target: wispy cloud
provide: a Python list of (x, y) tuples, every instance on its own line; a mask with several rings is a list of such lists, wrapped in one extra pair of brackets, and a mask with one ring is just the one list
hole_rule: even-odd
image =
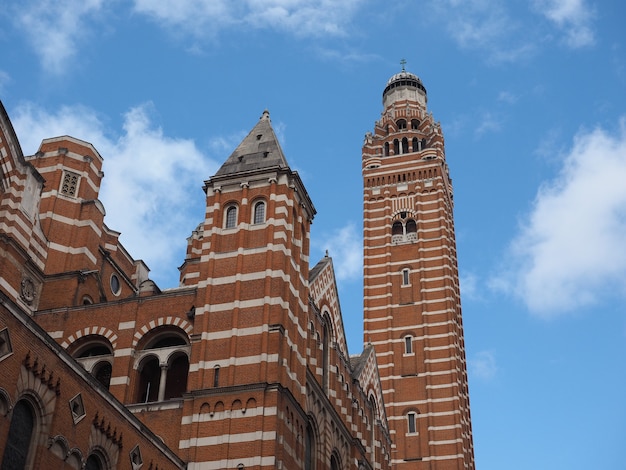
[(186, 238), (204, 216), (204, 198), (201, 188), (203, 180), (215, 172), (217, 165), (204, 155), (193, 141), (167, 136), (151, 117), (152, 105), (146, 104), (131, 109), (125, 114), (122, 131), (111, 135), (105, 127), (102, 120), (93, 110), (80, 106), (64, 106), (56, 112), (49, 112), (31, 104), (22, 106), (12, 113), (14, 126), (26, 154), (34, 153), (43, 138), (69, 134), (93, 144), (103, 157), (105, 177), (102, 183), (100, 197), (107, 211), (105, 222), (110, 228), (122, 232), (121, 241), (134, 257), (143, 259), (153, 271), (155, 280), (167, 279), (177, 281), (177, 273), (167, 272), (182, 262), (186, 245)]
[(43, 67), (48, 73), (61, 74), (67, 66), (70, 59), (77, 53), (80, 41), (90, 34), (91, 28), (87, 27), (86, 23), (102, 13), (105, 0), (29, 0), (16, 4), (9, 4), (9, 9), (18, 29), (23, 31), (36, 53), (41, 59)]
[(339, 36), (343, 35), (355, 12), (363, 0), (347, 0), (339, 2), (334, 0), (268, 0), (264, 1), (252, 0), (235, 1), (229, 0), (167, 0), (156, 2), (149, 0), (134, 0), (134, 11), (148, 16), (161, 25), (199, 37), (214, 35), (222, 29), (230, 27), (247, 27), (261, 30), (270, 29), (287, 32), (297, 36)]
[(495, 352), (491, 350), (487, 350), (483, 351), (480, 351), (467, 360), (470, 377), (477, 378), (483, 380), (490, 380), (494, 378), (497, 372), (497, 369)]
[(328, 250), (330, 256), (332, 257), (336, 276), (339, 281), (347, 281), (361, 278), (363, 271), (362, 246), (362, 238), (354, 223), (347, 223), (344, 227), (324, 235), (314, 243), (317, 248), (321, 250)]
[(595, 44), (595, 36), (592, 25), (595, 15), (591, 7), (587, 5), (586, 0), (534, 0), (533, 5), (536, 10), (554, 24), (564, 35), (564, 40), (565, 44), (572, 48), (578, 48)]
[(622, 119), (614, 133), (601, 128), (589, 131), (582, 131), (576, 136), (573, 146), (564, 159), (562, 168), (557, 178), (543, 185), (538, 191), (531, 212), (523, 222), (510, 250), (508, 271), (493, 281), (492, 286), (515, 293), (533, 313), (548, 317), (598, 303), (607, 298), (623, 297), (626, 292), (626, 182), (626, 119)]
[(482, 51), (486, 53), (487, 60), (493, 62), (511, 62), (528, 57), (534, 52), (535, 46), (532, 41), (528, 39), (528, 35), (523, 39), (519, 36), (518, 31), (527, 31), (507, 8), (508, 4), (495, 0), (449, 0), (433, 2), (434, 10), (445, 26), (448, 33), (459, 46), (464, 49)]
[(0, 70), (0, 94), (4, 94), (5, 93), (5, 89), (7, 85), (11, 80), (10, 75), (6, 72), (2, 70)]

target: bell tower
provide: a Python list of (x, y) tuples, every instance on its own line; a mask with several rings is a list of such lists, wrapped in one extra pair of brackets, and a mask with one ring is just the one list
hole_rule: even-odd
[(474, 460), (453, 214), (453, 191), (445, 156), (442, 128), (427, 109), (427, 93), (422, 81), (415, 75), (406, 71), (403, 63), (403, 70), (389, 79), (383, 93), (383, 112), (372, 133), (367, 132), (362, 152), (364, 199), (364, 341), (373, 345), (376, 351), (393, 446), (392, 463), (394, 469), (474, 469)]

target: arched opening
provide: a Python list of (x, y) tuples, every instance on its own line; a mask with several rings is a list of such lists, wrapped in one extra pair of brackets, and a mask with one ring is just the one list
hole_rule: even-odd
[(334, 452), (331, 456), (330, 463), (330, 470), (340, 470), (340, 467), (339, 460), (335, 453)]
[(190, 348), (186, 334), (183, 330), (172, 326), (162, 326), (152, 330), (140, 343), (138, 347), (139, 351), (136, 356), (138, 375), (136, 394), (137, 402), (161, 401), (183, 396), (186, 390), (189, 367), (189, 360)]
[(8, 436), (5, 447), (2, 462), (0, 466), (3, 470), (15, 470), (27, 468), (28, 462), (33, 440), (36, 421), (34, 409), (27, 400), (22, 399), (17, 402), (12, 411), (12, 416), (9, 428)]
[(106, 361), (101, 362), (96, 364), (92, 372), (93, 376), (108, 390), (109, 389), (112, 373), (112, 367), (110, 363)]
[(85, 463), (85, 470), (104, 470), (106, 467), (102, 458), (96, 453), (90, 454)]
[(164, 399), (168, 399), (180, 397), (185, 393), (186, 389), (189, 366), (189, 362), (186, 354), (182, 353), (174, 358), (168, 366)]
[(418, 139), (414, 137), (412, 140), (412, 150), (413, 152), (417, 152), (420, 150), (419, 147), (419, 141)]
[(309, 422), (306, 429), (305, 440), (305, 470), (311, 470), (315, 469), (315, 437), (313, 429)]
[(416, 130), (419, 128), (420, 122), (420, 121), (416, 119), (412, 119), (411, 122), (411, 129)]
[(385, 142), (384, 147), (384, 155), (387, 156), (389, 155), (389, 142)]
[(406, 233), (408, 234), (415, 233), (417, 232), (417, 228), (416, 221), (413, 219), (408, 219), (406, 223)]
[(409, 153), (408, 140), (405, 136), (402, 140), (402, 152), (405, 153)]
[(396, 122), (397, 128), (398, 130), (402, 130), (407, 128), (407, 121), (404, 119), (400, 119)]
[(160, 374), (160, 368), (158, 359), (155, 357), (148, 357), (143, 363), (140, 368), (139, 377), (139, 381), (137, 389), (137, 396), (136, 401), (139, 403), (144, 403), (157, 401), (159, 392)]
[(113, 349), (109, 341), (104, 336), (94, 335), (89, 335), (82, 338), (71, 347), (70, 352), (77, 361), (106, 388), (109, 389), (112, 372), (113, 354)]
[(393, 143), (394, 145), (394, 155), (398, 155), (400, 152), (399, 140), (398, 139), (394, 139)]

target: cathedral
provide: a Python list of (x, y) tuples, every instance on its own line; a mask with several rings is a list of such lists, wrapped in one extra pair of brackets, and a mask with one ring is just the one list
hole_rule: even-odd
[(190, 233), (177, 287), (162, 290), (150, 279), (147, 264), (134, 258), (119, 241), (120, 233), (105, 224), (105, 208), (99, 198), (105, 161), (93, 144), (67, 136), (44, 139), (35, 155), (24, 156), (6, 110), (0, 102), (0, 457), (2, 470), (25, 469), (151, 470), (162, 469), (406, 470), (475, 469), (453, 218), (453, 195), (441, 128), (427, 109), (427, 92), (419, 77), (402, 69), (384, 87), (382, 115), (363, 143), (364, 347), (357, 355), (348, 352), (332, 258), (310, 260), (310, 228), (317, 211), (298, 173), (292, 170), (280, 146), (267, 111), (217, 171), (204, 182), (205, 217)]

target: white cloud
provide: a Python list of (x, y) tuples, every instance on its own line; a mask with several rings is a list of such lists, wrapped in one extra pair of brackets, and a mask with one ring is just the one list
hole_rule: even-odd
[(165, 278), (169, 284), (161, 287), (171, 287), (177, 284), (178, 276), (176, 269), (183, 261), (187, 237), (204, 216), (204, 195), (201, 190), (202, 182), (216, 171), (217, 165), (204, 156), (192, 140), (174, 138), (165, 135), (162, 129), (155, 125), (150, 117), (151, 105), (145, 104), (128, 110), (124, 117), (123, 130), (119, 136), (109, 136), (100, 118), (90, 109), (80, 106), (65, 106), (53, 114), (33, 105), (24, 105), (12, 113), (12, 121), (26, 155), (34, 153), (43, 138), (69, 134), (93, 144), (104, 159), (103, 169), (105, 176), (102, 183), (100, 197), (107, 212), (105, 223), (112, 229), (122, 232), (121, 241), (133, 257), (144, 260), (153, 271), (153, 278), (159, 282)]
[(497, 288), (513, 291), (525, 303), (531, 312), (548, 317), (589, 305), (594, 305), (607, 298), (616, 298), (626, 293), (626, 120), (622, 119), (616, 132), (612, 134), (601, 128), (580, 132), (575, 138), (573, 147), (564, 159), (562, 169), (556, 179), (544, 185), (539, 189), (531, 212), (523, 224), (511, 247), (509, 272), (491, 283)]
[(565, 35), (564, 41), (569, 47), (576, 48), (593, 45), (595, 41), (594, 33), (592, 28), (591, 23), (595, 16), (591, 8), (587, 5), (585, 0), (537, 0), (533, 1), (535, 9), (557, 26)]
[(257, 29), (273, 29), (300, 36), (339, 36), (345, 34), (345, 30), (362, 0), (348, 0), (339, 2), (334, 0), (216, 0), (209, 1), (201, 0), (164, 0), (157, 2), (150, 0), (135, 0), (134, 7), (136, 12), (149, 16), (161, 24), (179, 31), (201, 37), (216, 34), (221, 29), (229, 27), (251, 27)]
[(472, 273), (465, 272), (460, 274), (459, 279), (459, 283), (460, 287), (461, 295), (463, 299), (472, 299), (474, 300), (479, 298), (478, 279), (476, 275)]
[(468, 363), (469, 375), (472, 377), (484, 380), (490, 380), (494, 378), (497, 372), (496, 358), (494, 351), (488, 350), (477, 352), (472, 358), (468, 358)]
[(478, 138), (487, 133), (494, 133), (500, 131), (502, 127), (502, 119), (498, 116), (491, 112), (483, 112), (479, 118), (477, 119), (478, 125), (475, 130), (475, 136)]
[(324, 250), (328, 250), (329, 254), (333, 259), (333, 263), (337, 280), (342, 281), (346, 281), (360, 279), (363, 273), (362, 244), (362, 238), (354, 223), (349, 223), (343, 227), (328, 234), (324, 234), (321, 239), (315, 242), (315, 246)]
[[(443, 21), (448, 32), (455, 42), (463, 49), (478, 50), (486, 52), (486, 58), (493, 62), (512, 62), (527, 57), (534, 52), (535, 46), (528, 38), (528, 28), (522, 28), (519, 22), (508, 10), (508, 4), (495, 0), (454, 0), (442, 1), (438, 0), (432, 3), (438, 18)], [(523, 38), (517, 33), (521, 30), (525, 31)]]
[(105, 0), (31, 0), (12, 6), (12, 14), (17, 28), (24, 32), (35, 51), (41, 58), (44, 69), (49, 72), (59, 74), (63, 72), (69, 60), (76, 54), (78, 47), (78, 42), (88, 34), (90, 30), (86, 24), (88, 20), (94, 18), (101, 13)]
[(6, 72), (2, 70), (0, 70), (0, 94), (4, 94), (6, 85), (11, 82), (11, 78), (9, 74)]

